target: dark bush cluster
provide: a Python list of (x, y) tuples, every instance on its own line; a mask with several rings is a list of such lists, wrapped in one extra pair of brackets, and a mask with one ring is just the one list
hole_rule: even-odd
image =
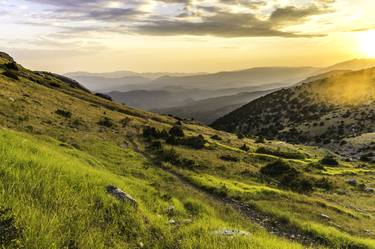
[(5, 64), (5, 67), (10, 70), (18, 71), (19, 70), (18, 66), (15, 62), (12, 62)]
[(266, 176), (276, 179), (279, 183), (280, 186), (288, 188), (294, 191), (304, 193), (308, 193), (313, 191), (314, 183), (312, 179), (308, 178), (303, 174), (293, 167), (288, 163), (282, 160), (278, 160), (271, 163), (261, 168), (260, 173)]
[(55, 112), (56, 114), (66, 118), (70, 118), (72, 117), (72, 113), (69, 111), (64, 110), (60, 109), (57, 109)]
[(176, 165), (184, 168), (193, 169), (200, 167), (200, 165), (198, 164), (193, 160), (181, 157), (174, 149), (171, 149), (167, 150), (161, 150), (159, 154), (159, 160), (164, 162), (168, 162), (174, 165)]
[(15, 80), (19, 80), (18, 74), (12, 71), (6, 71), (2, 73), (3, 75), (7, 77)]
[(99, 125), (102, 126), (107, 127), (109, 128), (114, 126), (114, 124), (112, 120), (113, 119), (111, 119), (107, 117), (102, 117), (98, 122)]
[(326, 156), (323, 158), (322, 158), (320, 162), (322, 163), (320, 164), (331, 166), (338, 166), (339, 164), (339, 162), (332, 156), (328, 155)]
[(185, 136), (184, 132), (182, 128), (182, 126), (178, 125), (173, 126), (169, 131), (169, 133), (171, 136), (178, 137), (183, 137)]
[(185, 137), (185, 135), (181, 126), (175, 126), (171, 128), (168, 132), (164, 130), (159, 130), (154, 127), (149, 126), (145, 126), (143, 130), (143, 136), (148, 139), (150, 140), (157, 139), (161, 139), (165, 140), (167, 144), (174, 145), (181, 145), (189, 147), (195, 149), (203, 149), (207, 141), (206, 141), (202, 135), (187, 137)]
[(12, 213), (12, 209), (0, 207), (0, 248), (19, 248), (19, 241), (21, 237), (21, 230), (16, 226), (15, 222), (15, 218)]
[(144, 137), (148, 139), (167, 139), (169, 136), (168, 132), (167, 132), (164, 130), (159, 130), (154, 127), (149, 126), (145, 126), (143, 130), (143, 137)]

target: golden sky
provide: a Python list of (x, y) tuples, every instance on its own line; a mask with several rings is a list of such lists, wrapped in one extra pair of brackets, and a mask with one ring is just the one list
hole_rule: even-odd
[(209, 72), (240, 69), (258, 66), (325, 66), (347, 59), (375, 56), (375, 16), (375, 1), (371, 0), (184, 0), (126, 0), (120, 1), (98, 0), (0, 0), (0, 43), (1, 49), (13, 55), (19, 62), (32, 69), (47, 70), (61, 73), (76, 71), (84, 71), (99, 72), (121, 70), (129, 70), (143, 72)]

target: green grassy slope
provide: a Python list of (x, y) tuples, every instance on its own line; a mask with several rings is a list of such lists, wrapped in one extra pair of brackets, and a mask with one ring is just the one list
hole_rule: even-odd
[[(19, 66), (17, 70), (8, 68), (9, 59), (0, 56), (0, 127), (0, 212), (0, 224), (4, 224), (9, 236), (1, 237), (0, 244), (6, 248), (166, 248), (305, 248), (311, 246), (315, 248), (324, 246), (332, 248), (374, 248), (374, 195), (369, 189), (374, 186), (372, 179), (374, 170), (373, 164), (343, 162), (338, 158), (339, 166), (321, 165), (320, 160), (330, 152), (318, 148), (294, 145), (276, 141), (256, 141), (249, 139), (239, 139), (234, 135), (185, 121), (180, 124), (185, 134), (184, 138), (169, 136), (168, 141), (162, 136), (142, 136), (147, 126), (167, 131), (178, 123), (176, 119), (133, 109), (100, 98), (49, 75), (32, 72)], [(282, 160), (298, 171), (298, 179), (292, 179), (296, 184), (287, 184), (276, 177), (268, 177), (259, 173), (264, 166)], [(105, 192), (108, 185), (115, 185), (134, 197), (139, 203), (137, 208), (121, 202)], [(237, 229), (251, 234), (232, 236), (216, 234), (223, 229)], [(197, 149), (191, 148), (202, 140), (198, 135), (203, 135), (205, 145)], [(256, 215), (238, 211), (243, 205), (251, 209)], [(300, 189), (298, 183), (312, 183), (311, 189)], [(355, 178), (358, 184), (353, 186), (346, 183), (347, 178)], [(2, 75), (6, 71), (12, 71), (17, 77)], [(254, 216), (265, 218), (259, 221)]]

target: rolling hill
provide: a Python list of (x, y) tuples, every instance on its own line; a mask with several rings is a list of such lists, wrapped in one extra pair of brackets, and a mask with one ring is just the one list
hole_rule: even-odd
[(78, 248), (82, 249), (103, 248), (191, 248), (218, 249), (234, 248), (281, 249), (323, 248), (358, 249), (375, 249), (374, 231), (375, 227), (373, 199), (374, 195), (374, 164), (369, 162), (350, 162), (326, 149), (271, 140), (259, 141), (216, 130), (196, 123), (131, 108), (110, 101), (95, 95), (69, 80), (51, 73), (31, 71), (14, 62), (9, 55), (0, 54), (0, 248), (18, 248), (37, 249)]
[(375, 68), (358, 71), (334, 74), (330, 77), (306, 83), (287, 89), (283, 89), (253, 101), (214, 122), (213, 127), (228, 131), (285, 140), (291, 142), (317, 144), (336, 147), (338, 143), (346, 144), (345, 139), (358, 136), (362, 134), (375, 132)]

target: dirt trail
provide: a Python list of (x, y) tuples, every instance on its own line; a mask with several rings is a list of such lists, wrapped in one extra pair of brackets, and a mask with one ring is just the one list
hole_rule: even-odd
[(318, 245), (322, 245), (326, 246), (322, 240), (316, 237), (311, 234), (308, 234), (296, 228), (286, 224), (276, 219), (272, 216), (255, 209), (255, 208), (251, 206), (234, 199), (221, 197), (207, 191), (198, 187), (187, 180), (182, 176), (171, 170), (163, 167), (160, 168), (173, 175), (185, 186), (201, 193), (208, 197), (217, 201), (221, 202), (226, 205), (229, 205), (236, 210), (246, 217), (254, 223), (262, 227), (270, 233), (302, 244), (305, 246), (314, 248)]
[[(302, 231), (295, 227), (293, 227), (278, 220), (274, 217), (268, 214), (264, 213), (245, 203), (229, 198), (221, 197), (203, 189), (193, 184), (189, 181), (183, 176), (167, 168), (160, 166), (159, 168), (168, 173), (172, 175), (180, 182), (186, 187), (193, 190), (198, 192), (213, 200), (218, 201), (235, 209), (254, 223), (262, 227), (270, 233), (280, 237), (286, 238), (292, 241), (297, 242), (307, 247), (315, 248), (320, 245), (327, 246), (322, 239), (317, 238), (313, 235)], [(151, 162), (155, 165), (158, 165), (154, 158), (140, 149), (134, 141), (130, 141), (132, 146), (134, 150), (140, 154), (147, 160)]]

